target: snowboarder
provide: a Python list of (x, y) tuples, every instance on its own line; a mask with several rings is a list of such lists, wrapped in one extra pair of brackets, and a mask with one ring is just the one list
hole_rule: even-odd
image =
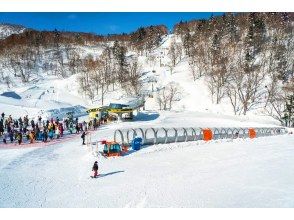
[(85, 138), (86, 134), (85, 131), (84, 131), (81, 136), (81, 137), (83, 141), (82, 145), (85, 145)]
[(95, 178), (99, 175), (98, 172), (98, 163), (99, 162), (95, 161), (93, 166), (92, 169), (93, 173), (94, 172), (92, 177)]

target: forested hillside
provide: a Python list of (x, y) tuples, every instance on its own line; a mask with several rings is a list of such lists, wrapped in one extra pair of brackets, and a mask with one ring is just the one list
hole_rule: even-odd
[[(211, 18), (207, 20), (195, 20), (187, 22), (182, 21), (175, 25), (171, 34), (164, 25), (144, 27), (128, 34), (102, 36), (86, 33), (61, 32), (57, 30), (51, 31), (39, 31), (28, 29), (10, 35), (3, 32), (0, 39), (0, 82), (7, 90), (11, 90), (15, 87), (42, 80), (52, 76), (56, 77), (65, 78), (75, 75), (82, 95), (90, 100), (99, 100), (103, 104), (105, 97), (111, 95), (116, 89), (129, 95), (154, 96), (160, 110), (169, 110), (189, 93), (193, 94), (198, 89), (182, 92), (185, 85), (181, 84), (180, 80), (186, 80), (192, 85), (205, 85), (208, 100), (214, 105), (230, 105), (234, 114), (245, 114), (251, 111), (269, 115), (289, 126), (293, 118), (293, 101), (294, 83), (293, 79), (294, 65), (294, 28), (294, 13), (227, 13), (222, 16)], [(164, 85), (161, 81), (166, 78), (164, 72), (169, 72), (171, 80)]]

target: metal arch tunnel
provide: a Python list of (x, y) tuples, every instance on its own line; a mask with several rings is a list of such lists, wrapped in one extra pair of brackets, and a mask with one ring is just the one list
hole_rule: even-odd
[(193, 127), (167, 128), (162, 127), (158, 128), (148, 127), (150, 128), (142, 128), (120, 129), (115, 130), (114, 135), (114, 141), (115, 141), (121, 144), (131, 144), (132, 140), (136, 137), (141, 137), (143, 141), (143, 145), (165, 144), (168, 143), (184, 142), (202, 140), (206, 141), (213, 140), (223, 139), (244, 138), (253, 138), (285, 134), (287, 129), (280, 127), (262, 127), (250, 128), (230, 127), (208, 128)]

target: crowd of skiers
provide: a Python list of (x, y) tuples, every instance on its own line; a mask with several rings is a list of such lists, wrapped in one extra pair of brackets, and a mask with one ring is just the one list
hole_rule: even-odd
[(64, 131), (68, 131), (70, 133), (78, 133), (86, 131), (90, 128), (96, 129), (99, 125), (96, 120), (88, 122), (88, 123), (84, 121), (80, 123), (77, 118), (73, 120), (66, 119), (61, 122), (58, 117), (55, 119), (51, 118), (51, 120), (42, 120), (42, 116), (38, 116), (37, 120), (31, 119), (30, 121), (28, 115), (18, 118), (14, 118), (10, 115), (7, 117), (5, 117), (5, 113), (2, 113), (0, 117), (0, 138), (2, 135), (2, 140), (4, 144), (17, 142), (19, 145), (25, 142), (33, 143), (37, 141), (44, 142), (48, 142), (49, 140), (62, 138), (64, 134)]

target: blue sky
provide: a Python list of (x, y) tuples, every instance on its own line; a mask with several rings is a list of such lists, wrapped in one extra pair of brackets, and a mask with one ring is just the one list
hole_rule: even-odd
[[(61, 31), (66, 31), (89, 32), (99, 34), (111, 34), (128, 33), (133, 31), (142, 26), (148, 26), (150, 25), (165, 24), (171, 31), (174, 24), (182, 20), (186, 21), (194, 19), (208, 18), (212, 15), (212, 12), (162, 12), (158, 13), (150, 12), (117, 12), (100, 12), (92, 13), (88, 12), (82, 13), (77, 13), (71, 12), (73, 13), (0, 13), (0, 23), (5, 23), (20, 24), (33, 29), (42, 30), (54, 30), (55, 28)], [(213, 15), (217, 16), (223, 14), (220, 12), (214, 12)]]

